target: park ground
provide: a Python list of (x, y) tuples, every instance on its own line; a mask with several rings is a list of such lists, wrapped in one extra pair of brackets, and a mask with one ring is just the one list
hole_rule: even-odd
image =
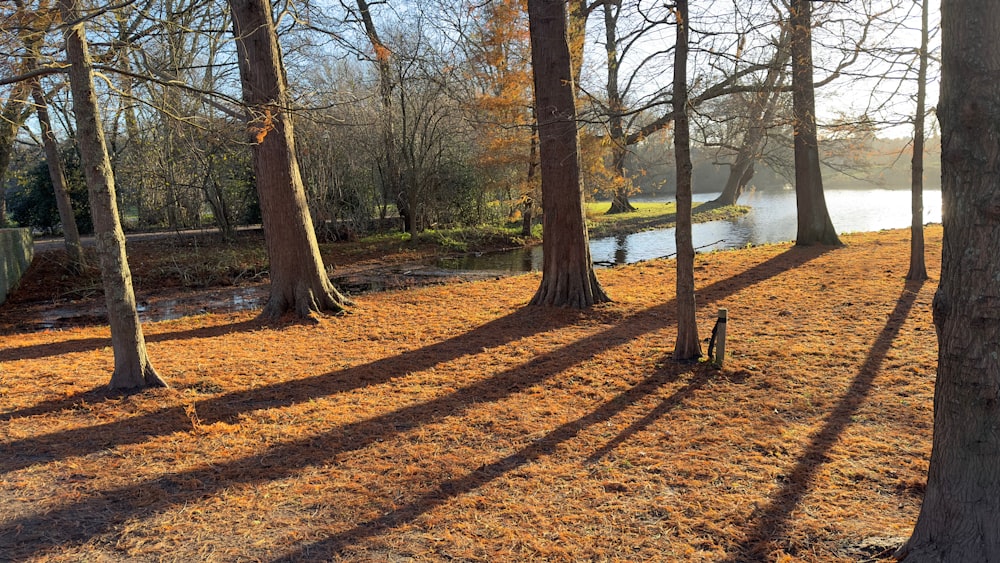
[[(675, 333), (673, 260), (661, 260), (597, 271), (614, 302), (583, 311), (527, 307), (540, 276), (532, 274), (358, 295), (352, 313), (310, 324), (259, 325), (252, 311), (202, 314), (144, 325), (151, 359), (171, 387), (126, 396), (105, 391), (113, 364), (107, 329), (97, 323), (40, 331), (31, 324), (28, 304), (14, 301), (0, 308), (0, 561), (854, 561), (886, 558), (908, 535), (919, 509), (929, 457), (936, 347), (930, 307), (940, 264), (941, 227), (927, 228), (930, 282), (907, 282), (908, 231), (844, 235), (845, 246), (803, 248), (780, 244), (698, 255), (695, 260), (700, 334), (707, 339), (719, 308), (729, 309), (727, 354), (722, 367), (706, 362), (679, 364), (669, 359)], [(55, 277), (50, 286), (78, 293)], [(149, 266), (136, 265), (140, 281)]]

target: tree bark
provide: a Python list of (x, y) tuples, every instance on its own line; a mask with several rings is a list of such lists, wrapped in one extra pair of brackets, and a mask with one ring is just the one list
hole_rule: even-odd
[(926, 86), (928, 59), (928, 0), (922, 0), (921, 17), (921, 45), (919, 55), (917, 103), (916, 113), (914, 117), (914, 128), (913, 151), (911, 162), (911, 239), (909, 268), (905, 279), (914, 280), (925, 280), (929, 277), (926, 271), (923, 224), (923, 179), (924, 142)]
[(811, 39), (811, 0), (791, 0), (790, 9), (791, 40), (794, 129), (794, 157), (798, 224), (796, 240), (796, 245), (841, 245), (830, 218), (824, 196), (819, 156), (815, 109)]
[(689, 33), (687, 0), (676, 0), (676, 36), (673, 87), (673, 112), (675, 116), (675, 134), (674, 138), (677, 182), (676, 195), (676, 215), (675, 242), (677, 251), (676, 268), (676, 299), (678, 324), (673, 359), (677, 361), (686, 361), (696, 359), (702, 355), (697, 329), (695, 288), (693, 271), (694, 253), (692, 234), (692, 164), (690, 156), (690, 145), (689, 122), (687, 111), (687, 66)]
[(570, 55), (571, 73), (574, 97), (578, 94), (577, 89), (581, 78), (586, 40), (586, 25), (590, 10), (587, 0), (569, 0), (567, 19), (567, 39)]
[(527, 188), (522, 197), (522, 226), (521, 233), (523, 237), (528, 237), (532, 236), (532, 230), (533, 212), (535, 203), (533, 194), (534, 190), (536, 171), (538, 167), (538, 140), (537, 136), (538, 126), (533, 111), (532, 114), (531, 134), (529, 144), (529, 154), (526, 181)]
[(567, 17), (565, 0), (529, 0), (528, 8), (535, 93), (535, 105), (539, 131), (540, 166), (542, 185), (543, 231), (543, 279), (530, 304), (583, 308), (609, 300), (595, 275), (590, 253), (580, 175), (580, 160), (576, 124), (576, 115), (570, 53), (567, 38)]
[(766, 76), (760, 92), (753, 93), (748, 108), (748, 124), (734, 161), (730, 168), (726, 183), (721, 194), (712, 202), (721, 205), (735, 205), (754, 174), (754, 163), (760, 159), (766, 131), (776, 112), (781, 94), (781, 88), (786, 78), (785, 67), (789, 54), (787, 29), (782, 29), (778, 42), (773, 63)]
[(114, 389), (166, 386), (150, 362), (137, 312), (130, 271), (126, 256), (125, 239), (121, 226), (116, 200), (114, 178), (100, 121), (96, 95), (94, 90), (92, 66), (83, 24), (79, 17), (79, 0), (60, 0), (59, 5), (63, 21), (76, 22), (65, 29), (65, 40), (75, 118), (82, 165), (85, 172), (110, 326), (115, 365), (109, 386)]
[(366, 34), (374, 52), (379, 75), (379, 94), (383, 112), (380, 123), (384, 146), (386, 167), (383, 179), (385, 192), (393, 199), (403, 223), (402, 230), (415, 235), (417, 230), (413, 209), (411, 205), (407, 187), (402, 177), (395, 131), (392, 95), (393, 89), (392, 71), (389, 58), (391, 53), (381, 40), (373, 21), (367, 0), (356, 0)]
[(944, 233), (940, 282), (932, 304), (939, 348), (937, 377), (935, 386), (933, 442), (925, 496), (912, 536), (896, 555), (908, 563), (930, 561), (1000, 561), (1000, 354), (1000, 182), (1000, 83), (996, 79), (1000, 72), (1000, 5), (992, 0), (954, 0), (942, 3), (942, 79), (938, 113), (942, 134), (942, 185)]
[(35, 110), (41, 132), (48, 170), (53, 187), (64, 237), (64, 247), (70, 262), (70, 267), (74, 273), (81, 273), (86, 264), (85, 258), (61, 160), (57, 143), (48, 112), (48, 106), (40, 83), (36, 78), (32, 85), (32, 94), (35, 105)]
[(0, 114), (0, 228), (4, 228), (7, 222), (5, 197), (6, 189), (6, 184), (4, 180), (13, 152), (13, 144), (19, 130), (30, 112), (25, 109), (28, 92), (27, 83), (17, 83), (12, 88), (9, 96)]
[(273, 322), (287, 312), (293, 312), (300, 317), (311, 318), (313, 314), (325, 311), (339, 313), (350, 303), (331, 284), (321, 258), (295, 153), (292, 121), (289, 116), (287, 88), (269, 0), (229, 0), (232, 11), (244, 101), (248, 108), (248, 128), (251, 138), (253, 163), (270, 266), (270, 295), (260, 317)]
[(612, 169), (616, 179), (621, 180), (621, 185), (614, 190), (611, 206), (607, 213), (611, 214), (632, 212), (637, 209), (629, 202), (629, 184), (626, 180), (624, 164), (627, 153), (627, 149), (622, 116), (623, 104), (618, 85), (619, 73), (619, 60), (617, 48), (617, 22), (621, 7), (621, 0), (614, 0), (603, 3), (606, 41), (605, 41), (607, 65), (607, 101), (609, 116), (609, 134), (611, 139)]

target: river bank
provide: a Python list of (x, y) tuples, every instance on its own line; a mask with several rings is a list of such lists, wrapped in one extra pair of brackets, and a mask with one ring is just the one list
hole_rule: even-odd
[[(267, 296), (267, 260), (262, 232), (258, 229), (239, 230), (234, 238), (226, 241), (217, 233), (206, 230), (129, 235), (128, 245), (129, 261), (142, 322), (158, 321), (207, 312), (233, 312), (261, 307)], [(333, 282), (344, 292), (354, 294), (465, 282), (512, 274), (508, 269), (458, 269), (441, 266), (456, 260), (541, 245), (539, 228), (533, 237), (522, 237), (515, 229), (475, 228), (424, 231), (413, 241), (408, 234), (384, 233), (356, 240), (320, 243), (320, 250)], [(101, 281), (93, 248), (88, 249), (91, 265), (79, 276), (69, 275), (65, 252), (57, 245), (49, 243), (39, 253), (6, 307), (0, 307), (0, 332), (36, 330), (106, 322)], [(589, 229), (598, 234), (640, 232), (647, 229), (671, 227), (676, 218), (673, 203), (642, 203), (637, 213), (608, 215), (596, 211), (608, 204), (592, 203), (588, 212)], [(715, 207), (707, 205), (695, 208), (695, 222), (737, 217), (746, 213), (746, 207)]]

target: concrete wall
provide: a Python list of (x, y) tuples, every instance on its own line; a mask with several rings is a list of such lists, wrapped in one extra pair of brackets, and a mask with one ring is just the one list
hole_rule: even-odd
[(33, 257), (33, 240), (29, 229), (0, 229), (0, 305), (5, 301), (8, 294), (18, 283), (30, 264)]

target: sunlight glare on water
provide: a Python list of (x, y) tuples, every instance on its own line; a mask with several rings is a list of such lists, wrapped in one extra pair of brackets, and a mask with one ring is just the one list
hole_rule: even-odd
[[(692, 228), (694, 246), (701, 252), (719, 249), (744, 247), (749, 244), (762, 244), (795, 240), (797, 220), (794, 189), (777, 191), (754, 191), (741, 198), (740, 203), (752, 207), (747, 215), (733, 220), (694, 224)], [(910, 190), (868, 189), (831, 189), (824, 192), (833, 225), (839, 234), (909, 227), (911, 219)], [(630, 235), (595, 239), (591, 241), (592, 259), (599, 264), (624, 264), (675, 255), (674, 228), (647, 231)], [(444, 265), (449, 268), (524, 271), (541, 269), (541, 248), (532, 248), (480, 256), (472, 256)], [(941, 191), (924, 189), (924, 224), (941, 222)], [(718, 193), (694, 194), (694, 201), (711, 201)], [(672, 198), (660, 198), (646, 201), (672, 201)]]

